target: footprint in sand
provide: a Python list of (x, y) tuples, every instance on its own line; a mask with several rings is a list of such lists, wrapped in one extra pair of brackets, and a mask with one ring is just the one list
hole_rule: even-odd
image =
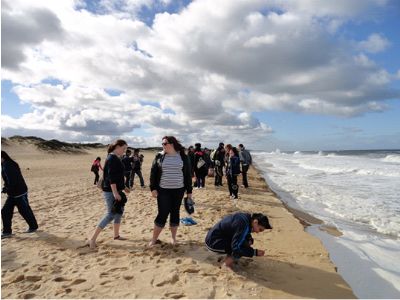
[(165, 286), (163, 285), (170, 284), (174, 284), (179, 281), (179, 277), (178, 274), (174, 274), (174, 275), (169, 278), (169, 279), (161, 281), (161, 282), (154, 284), (158, 287)]
[(73, 285), (77, 285), (87, 281), (86, 279), (76, 279), (70, 284)]
[(26, 293), (28, 294), (24, 294), (22, 298), (27, 299), (31, 299), (37, 296), (33, 293)]
[(167, 298), (178, 299), (182, 298), (186, 298), (186, 295), (182, 293), (170, 292), (166, 293), (163, 295)]
[(55, 277), (57, 278), (53, 279), (53, 281), (58, 282), (70, 281), (72, 280), (62, 277)]
[(127, 280), (131, 280), (135, 277), (134, 276), (126, 275), (122, 277), (124, 278), (123, 279)]
[(40, 281), (42, 278), (42, 276), (36, 275), (27, 275), (26, 277), (25, 275), (25, 280), (29, 281), (34, 282)]

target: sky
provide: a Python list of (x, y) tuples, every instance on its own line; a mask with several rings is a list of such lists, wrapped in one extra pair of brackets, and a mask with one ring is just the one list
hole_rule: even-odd
[(3, 138), (15, 135), (32, 136), (74, 142), (100, 142), (106, 144), (117, 138), (124, 138), (131, 147), (160, 146), (163, 135), (174, 135), (186, 146), (199, 142), (214, 149), (221, 141), (235, 145), (242, 143), (249, 149), (274, 151), (384, 149), (400, 149), (400, 1), (370, 0), (268, 0), (263, 1), (233, 0), (113, 0), (84, 1), (80, 0), (1, 0), (1, 131)]

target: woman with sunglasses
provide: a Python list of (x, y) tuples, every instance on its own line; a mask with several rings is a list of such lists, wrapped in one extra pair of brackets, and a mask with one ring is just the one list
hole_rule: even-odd
[(157, 198), (158, 213), (154, 223), (153, 237), (149, 244), (150, 248), (158, 242), (158, 238), (165, 225), (169, 214), (169, 222), (171, 233), (171, 244), (176, 245), (176, 236), (180, 218), (180, 208), (185, 191), (190, 199), (192, 194), (191, 167), (188, 156), (185, 153), (184, 148), (176, 138), (172, 136), (165, 136), (162, 140), (163, 151), (157, 154), (152, 164), (150, 178), (150, 186), (152, 197)]

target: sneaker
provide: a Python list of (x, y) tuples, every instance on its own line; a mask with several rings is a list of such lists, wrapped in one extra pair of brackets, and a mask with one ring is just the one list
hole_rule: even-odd
[(8, 238), (12, 237), (12, 233), (2, 233), (1, 235), (1, 239)]
[(27, 233), (32, 233), (37, 231), (39, 229), (37, 228), (29, 228), (29, 229), (24, 232)]

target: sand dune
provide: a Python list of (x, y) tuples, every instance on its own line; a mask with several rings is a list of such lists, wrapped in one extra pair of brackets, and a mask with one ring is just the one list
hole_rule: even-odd
[[(94, 252), (85, 246), (85, 241), (105, 212), (102, 194), (93, 184), (93, 174), (89, 172), (91, 163), (96, 156), (105, 157), (105, 149), (93, 149), (84, 154), (49, 154), (29, 145), (20, 146), (12, 143), (3, 147), (20, 165), (29, 188), (29, 199), (41, 229), (33, 234), (25, 234), (26, 224), (16, 211), (13, 222), (14, 238), (2, 240), (2, 298), (235, 298), (354, 298), (352, 291), (337, 273), (320, 241), (306, 232), (298, 220), (288, 211), (268, 188), (256, 170), (252, 169), (249, 176), (251, 188), (240, 190), (238, 207), (234, 207), (229, 199), (227, 188), (214, 188), (212, 178), (207, 178), (207, 189), (195, 190), (196, 211), (193, 217), (199, 224), (194, 226), (181, 226), (178, 231), (179, 245), (173, 247), (169, 243), (169, 231), (165, 230), (159, 238), (164, 242), (151, 249), (145, 247), (150, 238), (157, 208), (148, 188), (141, 190), (136, 177), (135, 190), (129, 195), (120, 233), (129, 240), (114, 242), (111, 224), (102, 232), (98, 240), (98, 247)], [(208, 229), (223, 216), (239, 210), (264, 213), (268, 215), (274, 228), (273, 232), (254, 235), (256, 248), (266, 249), (266, 256), (262, 258), (241, 259), (234, 272), (219, 268), (219, 256), (206, 250), (203, 242)], [(154, 152), (145, 152), (144, 177), (148, 186), (149, 171)], [(186, 216), (182, 206), (181, 215)]]

